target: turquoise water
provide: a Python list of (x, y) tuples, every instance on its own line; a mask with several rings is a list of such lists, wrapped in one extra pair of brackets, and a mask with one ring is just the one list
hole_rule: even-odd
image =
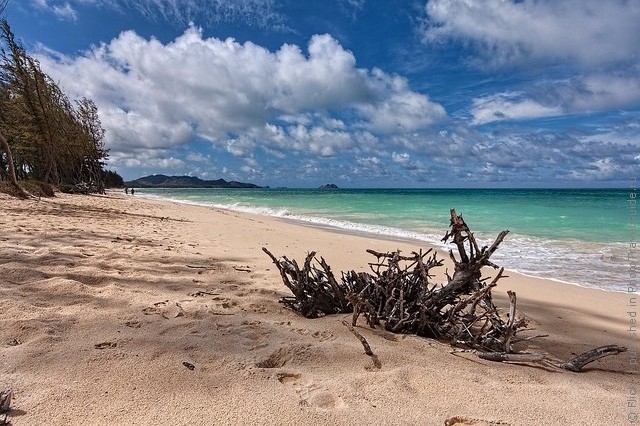
[(440, 240), (448, 228), (450, 208), (456, 208), (481, 242), (489, 244), (500, 230), (507, 229), (511, 232), (493, 259), (507, 269), (531, 275), (560, 280), (588, 287), (594, 287), (614, 291), (624, 291), (628, 277), (628, 259), (629, 227), (628, 190), (596, 189), (345, 189), (331, 190), (309, 189), (141, 189), (137, 193), (146, 196), (291, 219), (356, 232), (364, 232), (389, 237), (415, 239), (443, 248)]

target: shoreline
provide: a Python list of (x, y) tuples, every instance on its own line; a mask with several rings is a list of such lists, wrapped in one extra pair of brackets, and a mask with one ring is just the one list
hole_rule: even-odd
[[(194, 206), (216, 210), (222, 210), (242, 214), (253, 215), (259, 217), (267, 217), (297, 226), (302, 226), (323, 231), (349, 235), (359, 236), (375, 240), (380, 240), (396, 242), (403, 244), (417, 245), (427, 249), (432, 248), (438, 251), (441, 257), (448, 259), (449, 255), (447, 250), (443, 244), (437, 244), (433, 242), (422, 238), (396, 235), (357, 229), (351, 229), (327, 223), (315, 222), (312, 220), (306, 220), (294, 217), (290, 217), (268, 214), (262, 214), (243, 210), (211, 205), (204, 203), (194, 202), (161, 197), (154, 194), (150, 197), (144, 193), (139, 193), (138, 197), (153, 201), (175, 203), (179, 205)], [(520, 275), (524, 277), (545, 280), (586, 289), (594, 289), (614, 293), (627, 294), (627, 291), (614, 288), (609, 289), (581, 283), (577, 281), (570, 281), (558, 278), (541, 276), (530, 273), (522, 272), (516, 269), (505, 266), (505, 271), (511, 273)], [(404, 232), (408, 232), (415, 233), (412, 231), (406, 231), (399, 228), (389, 228)], [(356, 226), (361, 224), (353, 222)], [(380, 228), (388, 228), (385, 225)], [(497, 251), (503, 251), (503, 248)]]
[[(471, 353), (454, 353), (448, 344), (411, 335), (399, 335), (358, 325), (383, 366), (376, 368), (359, 343), (340, 321), (351, 315), (332, 315), (310, 321), (278, 304), (278, 298), (289, 294), (271, 260), (260, 250), (264, 245), (275, 255), (301, 260), (309, 250), (318, 250), (338, 277), (341, 270), (365, 270), (370, 257), (364, 249), (409, 251), (418, 248), (409, 242), (390, 241), (297, 225), (276, 218), (108, 192), (107, 196), (72, 196), (62, 194), (53, 199), (19, 201), (0, 196), (0, 223), (5, 231), (0, 239), (0, 313), (0, 388), (12, 387), (15, 397), (9, 418), (14, 426), (37, 424), (295, 424), (299, 425), (379, 423), (383, 418), (389, 425), (441, 425), (454, 418), (457, 425), (554, 425), (623, 424), (627, 416), (628, 386), (637, 381), (626, 354), (598, 360), (578, 374), (541, 367), (483, 361)], [(522, 335), (549, 334), (521, 345), (518, 350), (546, 353), (564, 360), (593, 347), (611, 344), (627, 346), (626, 295), (511, 274), (494, 289), (495, 301), (503, 311), (508, 309), (507, 289), (518, 294), (518, 312), (535, 330)], [(439, 268), (434, 282), (442, 282), (445, 268)]]

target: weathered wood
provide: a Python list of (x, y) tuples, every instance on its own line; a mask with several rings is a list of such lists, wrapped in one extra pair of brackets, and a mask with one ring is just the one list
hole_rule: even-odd
[[(555, 359), (547, 355), (539, 353), (517, 353), (495, 352), (475, 352), (478, 357), (485, 360), (497, 362), (518, 362), (537, 363), (574, 372), (581, 372), (583, 367), (588, 364), (604, 357), (613, 355), (617, 355), (627, 350), (627, 348), (615, 345), (608, 345), (592, 349), (581, 354), (565, 362), (559, 362)], [(543, 336), (534, 336), (538, 338)]]
[(592, 349), (583, 353), (560, 365), (561, 368), (567, 370), (575, 372), (580, 372), (584, 366), (601, 358), (612, 355), (617, 355), (627, 350), (627, 348), (615, 345), (607, 345)]
[(507, 353), (512, 352), (511, 341), (517, 330), (517, 327), (514, 327), (516, 323), (515, 321), (517, 300), (515, 292), (509, 290), (507, 293), (509, 297), (510, 301), (510, 307), (508, 316), (508, 320), (506, 324), (505, 336), (504, 341), (504, 349)]
[(10, 389), (5, 389), (0, 391), (0, 413), (4, 413), (9, 411), (13, 394), (12, 390)]
[[(467, 294), (482, 287), (480, 282), (481, 276), (481, 267), (486, 266), (497, 267), (488, 260), (508, 234), (508, 230), (500, 232), (498, 236), (490, 247), (479, 248), (474, 236), (461, 216), (457, 215), (455, 209), (451, 209), (451, 228), (442, 240), (445, 243), (451, 241), (456, 245), (460, 259), (459, 262), (451, 250), (450, 254), (455, 266), (454, 274), (446, 285), (429, 302), (431, 308), (437, 309), (451, 303), (451, 300), (461, 293)], [(465, 246), (465, 241), (469, 247), (469, 255)]]
[(537, 362), (572, 371), (579, 371), (585, 365), (605, 356), (617, 354), (626, 349), (613, 345), (592, 350), (561, 365), (543, 354), (514, 353), (514, 345), (544, 336), (520, 337), (517, 333), (528, 330), (526, 320), (517, 316), (517, 300), (515, 292), (508, 291), (510, 305), (506, 320), (493, 301), (492, 292), (499, 280), (505, 277), (502, 267), (492, 279), (482, 276), (482, 267), (499, 268), (490, 259), (509, 232), (501, 231), (491, 245), (481, 247), (462, 217), (451, 209), (451, 226), (442, 241), (453, 243), (457, 249), (457, 256), (450, 250), (450, 255), (455, 265), (453, 276), (446, 272), (447, 283), (442, 285), (432, 283), (431, 269), (444, 265), (442, 259), (438, 259), (435, 250), (413, 252), (409, 255), (402, 255), (400, 251), (384, 252), (367, 249), (377, 260), (368, 264), (371, 272), (344, 271), (339, 283), (324, 258), (316, 259), (314, 251), (307, 254), (302, 271), (296, 262), (285, 257), (278, 259), (265, 248), (263, 250), (277, 266), (284, 283), (293, 292), (293, 297), (283, 297), (280, 302), (309, 318), (336, 313), (353, 313), (351, 325), (343, 322), (362, 342), (368, 355), (373, 356), (367, 341), (353, 328), (362, 315), (370, 327), (383, 326), (386, 330), (396, 333), (407, 333), (448, 340), (451, 344), (480, 350), (477, 355), (483, 359), (504, 362)]
[(497, 362), (540, 362), (546, 360), (547, 358), (544, 354), (534, 353), (520, 353), (520, 354), (500, 352), (477, 352), (476, 354), (480, 359)]
[(372, 358), (375, 367), (379, 369), (382, 365), (377, 356), (373, 352), (370, 346), (365, 337), (360, 334), (355, 328), (343, 320), (342, 323), (344, 325), (359, 339), (363, 346), (365, 353)]
[(367, 249), (377, 260), (369, 264), (372, 273), (358, 273), (351, 271), (342, 274), (341, 282), (337, 281), (324, 258), (316, 259), (315, 252), (308, 253), (301, 271), (296, 262), (285, 257), (278, 259), (265, 248), (263, 249), (277, 266), (284, 283), (293, 292), (293, 297), (283, 297), (280, 302), (309, 318), (335, 313), (353, 313), (352, 324), (356, 326), (358, 318), (362, 315), (370, 327), (381, 325), (387, 330), (397, 333), (411, 333), (429, 337), (447, 338), (455, 343), (487, 350), (501, 350), (510, 344), (505, 339), (514, 337), (521, 323), (512, 322), (510, 326), (502, 319), (491, 298), (491, 290), (503, 275), (503, 269), (490, 281), (482, 278), (481, 270), (507, 233), (501, 233), (491, 247), (480, 248), (475, 238), (462, 218), (452, 210), (451, 230), (447, 234), (446, 240), (451, 239), (457, 246), (459, 251), (454, 274), (443, 287), (433, 284), (431, 270), (444, 264), (433, 249), (402, 255), (400, 251), (384, 252)]
[(315, 318), (330, 314), (345, 312), (351, 312), (351, 308), (343, 290), (341, 290), (328, 264), (322, 259), (316, 262), (322, 269), (317, 268), (313, 263), (315, 259), (315, 252), (310, 252), (305, 259), (302, 271), (294, 260), (290, 260), (285, 257), (279, 261), (267, 248), (262, 249), (269, 256), (278, 268), (284, 283), (291, 291), (295, 297), (284, 297), (279, 301), (308, 318)]

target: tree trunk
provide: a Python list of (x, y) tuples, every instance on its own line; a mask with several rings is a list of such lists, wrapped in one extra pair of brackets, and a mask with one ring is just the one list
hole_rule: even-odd
[(11, 182), (16, 188), (19, 191), (20, 195), (26, 198), (28, 195), (19, 185), (16, 175), (15, 168), (11, 151), (10, 147), (6, 139), (2, 133), (0, 133), (0, 145), (2, 149), (6, 154), (7, 158), (8, 168), (9, 175)]

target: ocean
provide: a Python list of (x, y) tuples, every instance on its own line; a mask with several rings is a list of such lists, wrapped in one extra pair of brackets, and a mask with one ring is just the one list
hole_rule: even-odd
[(511, 271), (609, 291), (625, 291), (628, 283), (630, 230), (629, 191), (624, 189), (140, 189), (135, 192), (143, 196), (270, 216), (357, 233), (365, 233), (387, 238), (399, 238), (424, 242), (425, 247), (451, 248), (440, 242), (448, 227), (451, 207), (461, 214), (481, 245), (492, 243), (499, 232), (505, 229), (511, 231), (491, 260)]

